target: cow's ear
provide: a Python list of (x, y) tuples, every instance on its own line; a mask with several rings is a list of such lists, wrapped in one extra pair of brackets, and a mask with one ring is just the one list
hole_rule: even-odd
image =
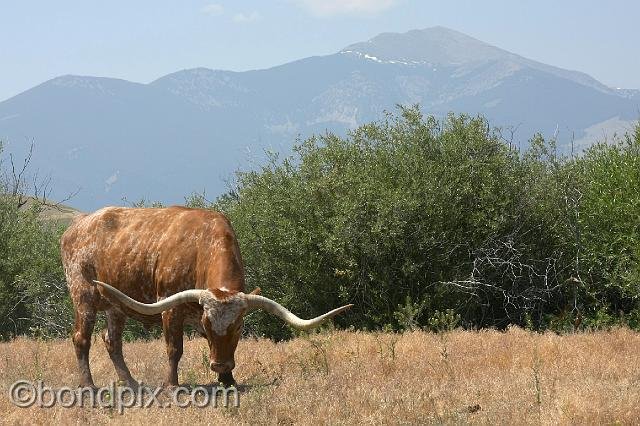
[(256, 287), (254, 290), (249, 293), (250, 294), (255, 295), (260, 294), (261, 290), (260, 287)]

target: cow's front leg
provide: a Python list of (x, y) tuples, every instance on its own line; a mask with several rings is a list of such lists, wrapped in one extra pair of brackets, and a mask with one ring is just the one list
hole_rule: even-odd
[(178, 386), (178, 365), (183, 353), (183, 334), (184, 312), (181, 307), (176, 307), (162, 313), (163, 331), (166, 344), (168, 358), (169, 364), (166, 379), (164, 383), (164, 387)]

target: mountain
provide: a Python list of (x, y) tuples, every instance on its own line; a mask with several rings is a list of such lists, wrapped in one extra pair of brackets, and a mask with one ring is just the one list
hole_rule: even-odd
[(236, 72), (200, 68), (180, 71), (146, 84), (106, 78), (74, 76), (60, 76), (0, 103), (0, 139), (5, 141), (5, 150), (23, 156), (31, 140), (35, 142), (34, 166), (43, 174), (51, 174), (56, 191), (51, 196), (60, 198), (80, 188), (72, 203), (81, 210), (91, 210), (106, 204), (122, 204), (123, 196), (133, 202), (142, 198), (178, 204), (192, 191), (206, 191), (211, 198), (223, 192), (234, 170), (254, 167), (264, 159), (264, 149), (288, 153), (296, 138), (330, 130), (341, 134), (362, 124), (382, 117), (384, 110), (393, 110), (396, 104), (420, 104), (425, 112), (441, 117), (451, 111), (485, 115), (495, 126), (517, 126), (516, 141), (523, 147), (536, 131), (550, 136), (558, 132), (560, 142), (567, 144), (573, 135), (581, 148), (611, 129), (622, 131), (638, 118), (640, 91), (609, 88), (588, 75), (535, 62), (449, 29), (437, 27), (403, 33), (383, 33), (365, 42), (353, 44), (332, 55), (311, 57), (263, 70)]

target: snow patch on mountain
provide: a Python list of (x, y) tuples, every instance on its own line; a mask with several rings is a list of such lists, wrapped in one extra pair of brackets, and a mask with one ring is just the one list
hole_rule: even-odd
[(373, 55), (370, 55), (367, 53), (351, 50), (343, 50), (338, 53), (343, 54), (349, 54), (375, 62), (383, 64), (390, 64), (413, 65), (428, 65), (430, 66), (433, 65), (426, 61), (418, 61), (398, 59), (388, 60), (383, 60)]

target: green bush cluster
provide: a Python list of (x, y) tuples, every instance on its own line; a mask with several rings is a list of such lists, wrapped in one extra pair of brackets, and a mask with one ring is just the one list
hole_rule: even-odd
[[(598, 144), (579, 155), (560, 155), (553, 142), (536, 134), (526, 151), (519, 152), (482, 118), (451, 114), (443, 120), (423, 116), (415, 106), (358, 128), (343, 137), (328, 133), (297, 142), (293, 155), (282, 158), (273, 153), (261, 169), (238, 173), (234, 189), (211, 203), (196, 193), (186, 199), (188, 206), (219, 209), (228, 215), (236, 230), (245, 262), (248, 288), (257, 287), (301, 316), (310, 317), (349, 302), (356, 307), (335, 319), (339, 325), (366, 329), (414, 329), (445, 330), (460, 326), (505, 328), (512, 323), (532, 329), (565, 331), (625, 324), (640, 330), (640, 124), (634, 132), (609, 143)], [(6, 178), (0, 187), (0, 338), (17, 334), (66, 335), (72, 323), (72, 311), (61, 268), (58, 242), (63, 228), (40, 220), (38, 203), (27, 209), (17, 207), (16, 197)], [(245, 318), (249, 332), (279, 339), (291, 336), (291, 330), (270, 316), (257, 311)], [(127, 329), (127, 338), (155, 336), (132, 322)]]
[[(422, 116), (417, 107), (403, 109), (379, 122), (361, 126), (344, 138), (328, 133), (299, 142), (292, 157), (280, 158), (274, 154), (262, 169), (238, 174), (235, 188), (211, 206), (227, 213), (236, 229), (246, 265), (248, 286), (257, 287), (303, 316), (313, 316), (341, 304), (354, 303), (356, 308), (336, 321), (360, 328), (433, 328), (439, 321), (434, 312), (446, 312), (451, 321), (467, 327), (505, 327), (512, 323), (533, 328), (573, 329), (582, 326), (597, 327), (623, 322), (639, 328), (640, 190), (640, 130), (612, 144), (599, 144), (577, 157), (559, 155), (553, 142), (536, 135), (525, 152), (518, 152), (481, 118), (450, 114), (444, 121)], [(278, 337), (288, 337), (288, 329), (266, 315), (258, 314), (248, 322), (257, 333)]]

